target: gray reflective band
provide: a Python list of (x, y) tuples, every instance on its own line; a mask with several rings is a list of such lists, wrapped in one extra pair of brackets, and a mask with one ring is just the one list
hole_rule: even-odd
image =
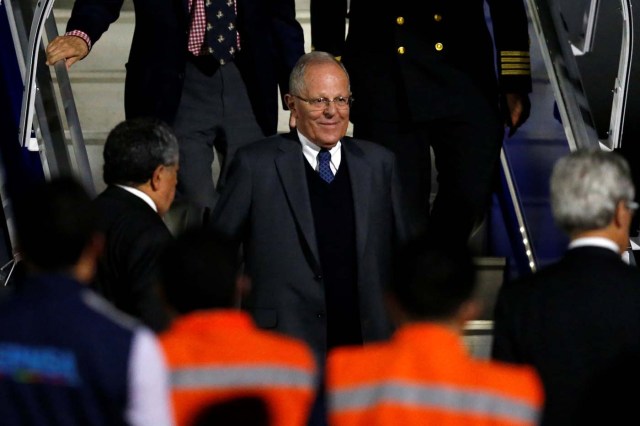
[(312, 388), (314, 384), (314, 377), (312, 373), (304, 370), (276, 365), (241, 365), (235, 364), (231, 366), (215, 366), (180, 368), (171, 370), (171, 384), (173, 388), (188, 389), (193, 389), (215, 387), (221, 387), (225, 388), (245, 386), (268, 387), (275, 387)]
[(402, 405), (410, 405), (415, 407), (432, 408), (476, 415), (488, 415), (498, 417), (509, 418), (516, 421), (534, 422), (538, 420), (539, 411), (536, 407), (521, 400), (493, 393), (477, 391), (463, 390), (445, 386), (419, 386), (414, 383), (398, 382), (387, 382), (377, 385), (370, 385), (352, 388), (348, 390), (332, 391), (329, 396), (329, 406), (332, 413), (348, 410), (364, 410), (383, 403)]

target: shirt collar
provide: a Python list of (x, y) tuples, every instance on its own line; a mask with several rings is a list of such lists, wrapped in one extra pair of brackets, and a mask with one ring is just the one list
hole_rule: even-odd
[[(298, 131), (297, 133), (302, 147), (302, 151), (304, 156), (313, 169), (316, 169), (317, 163), (317, 156), (321, 148), (315, 144), (310, 140)], [(338, 141), (336, 145), (329, 150), (331, 157), (332, 168), (334, 171), (338, 169), (340, 165), (341, 159), (341, 141)]]
[(616, 243), (609, 239), (602, 237), (584, 237), (582, 238), (578, 238), (571, 241), (568, 247), (570, 249), (587, 246), (595, 246), (609, 249), (613, 251), (618, 254), (620, 254), (620, 247)]
[(138, 197), (147, 203), (156, 213), (158, 212), (157, 207), (151, 197), (145, 193), (144, 192), (132, 187), (118, 184), (117, 186), (125, 190)]

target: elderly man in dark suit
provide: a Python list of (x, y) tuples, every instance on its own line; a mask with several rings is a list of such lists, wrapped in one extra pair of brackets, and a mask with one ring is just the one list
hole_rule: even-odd
[(222, 191), (212, 217), (213, 227), (225, 234), (242, 239), (247, 272), (253, 283), (250, 294), (243, 302), (243, 307), (251, 312), (258, 326), (282, 332), (302, 339), (310, 345), (322, 364), (330, 347), (384, 339), (392, 331), (383, 306), (382, 290), (390, 277), (390, 265), (394, 244), (407, 235), (393, 153), (378, 145), (346, 136), (351, 98), (348, 73), (331, 54), (315, 51), (301, 57), (291, 74), (290, 91), (286, 99), (297, 129), (289, 134), (272, 136), (239, 150), (230, 170), (228, 184)]
[(177, 139), (168, 126), (155, 118), (136, 118), (119, 123), (110, 133), (104, 147), (104, 180), (108, 187), (94, 200), (101, 217), (100, 226), (106, 237), (106, 250), (99, 263), (95, 286), (98, 291), (118, 308), (129, 314), (138, 318), (156, 331), (164, 329), (168, 323), (166, 312), (154, 287), (157, 259), (167, 243), (171, 241), (172, 236), (162, 218), (169, 208), (174, 198), (177, 178), (179, 156)]
[(623, 357), (640, 350), (640, 270), (623, 262), (621, 255), (628, 246), (629, 225), (637, 205), (633, 202), (634, 190), (628, 165), (622, 157), (612, 152), (580, 150), (560, 159), (554, 167), (551, 179), (551, 201), (555, 221), (572, 239), (564, 257), (556, 263), (501, 287), (496, 305), (492, 354), (495, 359), (533, 365), (539, 371), (545, 389), (546, 401), (541, 425), (572, 425), (580, 415), (581, 401), (594, 380), (610, 369)]

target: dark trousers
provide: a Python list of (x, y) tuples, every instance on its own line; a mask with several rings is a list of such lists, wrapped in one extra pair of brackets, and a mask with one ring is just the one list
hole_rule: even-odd
[[(496, 109), (483, 104), (456, 115), (423, 122), (395, 123), (376, 121), (354, 124), (354, 137), (378, 142), (395, 152), (398, 164), (399, 177), (410, 213), (418, 230), (425, 230), (434, 245), (450, 245), (454, 247), (467, 244), (472, 231), (482, 220), (490, 205), (491, 195), (498, 176), (500, 152), (504, 131)], [(437, 182), (432, 182), (431, 157), (430, 147), (433, 151)], [(430, 200), (433, 185), (437, 185), (436, 196), (431, 204)]]
[(223, 186), (228, 165), (236, 150), (242, 146), (262, 138), (263, 134), (255, 119), (244, 83), (234, 63), (229, 63), (220, 67), (215, 66), (210, 72), (204, 67), (199, 67), (192, 61), (187, 62), (184, 84), (178, 111), (173, 127), (179, 141), (180, 153), (180, 166), (176, 199), (193, 203), (200, 207), (213, 208), (216, 198), (212, 165), (214, 158), (214, 148), (219, 154), (220, 173), (217, 184)]

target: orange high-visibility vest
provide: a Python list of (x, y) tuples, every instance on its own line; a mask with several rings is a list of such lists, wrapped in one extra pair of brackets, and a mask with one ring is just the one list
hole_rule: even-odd
[(419, 323), (400, 328), (390, 341), (370, 344), (363, 347), (344, 347), (334, 349), (328, 356), (326, 385), (328, 394), (329, 422), (330, 426), (374, 426), (419, 425), (458, 426), (463, 425), (484, 426), (530, 426), (538, 423), (544, 398), (542, 386), (535, 370), (531, 367), (510, 365), (490, 361), (474, 359), (469, 355), (460, 337), (453, 331), (441, 326), (425, 323)]
[(258, 329), (253, 323), (249, 315), (237, 310), (198, 311), (178, 318), (166, 332), (160, 335), (170, 373), (173, 406), (177, 425), (189, 425), (200, 411), (210, 404), (234, 397), (254, 395), (264, 398), (267, 403), (272, 424), (280, 426), (301, 426), (306, 425), (315, 394), (317, 375), (315, 361), (309, 348), (303, 343), (290, 337)]

